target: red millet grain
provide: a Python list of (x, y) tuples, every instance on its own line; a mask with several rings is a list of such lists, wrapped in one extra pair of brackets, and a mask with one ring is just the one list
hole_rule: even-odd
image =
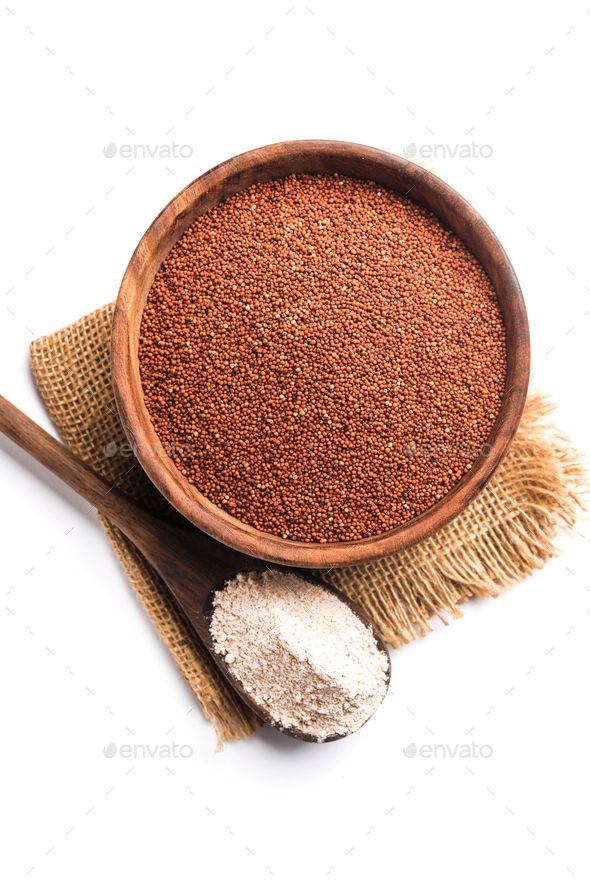
[(382, 533), (421, 514), (449, 492), (484, 448), (500, 407), (505, 378), (505, 333), (495, 293), (483, 269), (458, 238), (425, 209), (375, 183), (333, 175), (292, 176), (247, 188), (196, 220), (170, 252), (157, 273), (142, 316), (139, 356), (145, 402), (157, 433), (179, 470), (211, 501), (244, 522), (274, 535), (301, 541), (326, 542), (353, 540)]

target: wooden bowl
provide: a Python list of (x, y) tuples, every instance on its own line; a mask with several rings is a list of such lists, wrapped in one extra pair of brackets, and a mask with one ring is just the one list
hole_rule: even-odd
[[(322, 568), (358, 564), (392, 554), (421, 540), (454, 518), (482, 489), (502, 459), (516, 431), (526, 399), (530, 360), (530, 345), (526, 311), (518, 281), (501, 244), (483, 219), (456, 191), (435, 176), (407, 160), (376, 149), (352, 143), (310, 140), (281, 143), (250, 151), (218, 165), (184, 188), (163, 210), (140, 240), (122, 280), (115, 311), (112, 338), (112, 372), (114, 389), (120, 416), (131, 445), (148, 476), (171, 504), (200, 529), (225, 544), (246, 553), (279, 564), (311, 568)], [(383, 534), (356, 541), (321, 544), (286, 540), (261, 531), (241, 522), (212, 503), (184, 478), (162, 447), (144, 403), (138, 361), (138, 342), (143, 309), (156, 273), (170, 249), (197, 217), (234, 193), (253, 184), (295, 173), (330, 173), (334, 172), (373, 180), (411, 198), (435, 214), (459, 236), (484, 267), (496, 291), (505, 324), (507, 340), (507, 372), (504, 398), (484, 453), (456, 486), (437, 504), (408, 523)]]

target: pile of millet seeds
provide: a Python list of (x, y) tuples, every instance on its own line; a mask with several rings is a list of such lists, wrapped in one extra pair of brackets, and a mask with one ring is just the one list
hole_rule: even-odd
[(483, 453), (502, 401), (506, 366), (505, 332), (495, 292), (482, 267), (457, 237), (424, 208), (374, 182), (335, 175), (299, 175), (254, 185), (232, 196), (193, 223), (169, 253), (157, 273), (142, 317), (139, 356), (145, 403), (159, 437), (180, 472), (210, 500), (245, 523), (278, 537), (324, 543), (355, 540), (383, 533), (418, 516), (443, 498)]

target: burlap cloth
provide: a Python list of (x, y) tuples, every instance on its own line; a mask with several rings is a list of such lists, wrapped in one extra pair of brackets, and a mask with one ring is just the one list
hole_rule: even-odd
[[(385, 641), (396, 647), (428, 632), (433, 616), (443, 619), (460, 616), (458, 605), (474, 596), (492, 596), (541, 567), (555, 552), (555, 536), (559, 527), (572, 527), (579, 507), (577, 492), (583, 481), (582, 466), (568, 439), (546, 420), (551, 407), (545, 397), (530, 396), (521, 426), (507, 456), (486, 488), (451, 524), (423, 542), (395, 556), (367, 565), (323, 572), (324, 578), (352, 597), (364, 609)], [(109, 304), (59, 331), (31, 343), (32, 371), (40, 393), (64, 442), (110, 481), (150, 508), (173, 519), (178, 517), (155, 490), (128, 448), (117, 413), (110, 381), (110, 336), (113, 306)], [(134, 547), (104, 518), (104, 528), (136, 593), (193, 692), (207, 719), (213, 723), (220, 740), (240, 738), (251, 734), (257, 725), (251, 714), (215, 672), (199, 642), (177, 610), (167, 590)]]

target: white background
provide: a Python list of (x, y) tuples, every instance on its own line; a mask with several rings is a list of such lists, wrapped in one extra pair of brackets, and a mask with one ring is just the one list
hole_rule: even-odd
[[(563, 553), (533, 578), (497, 599), (468, 605), (462, 619), (393, 655), (392, 693), (372, 723), (346, 741), (324, 746), (300, 745), (267, 731), (215, 754), (215, 738), (130, 589), (95, 519), (84, 514), (79, 501), (5, 440), (0, 443), (2, 480), (0, 617), (2, 678), (0, 879), (4, 882), (204, 881), (355, 882), (364, 879), (563, 882), (588, 880), (590, 593), (588, 523), (562, 542)], [(587, 446), (590, 301), (588, 249), (588, 83), (590, 19), (585, 2), (497, 2), (491, 9), (467, 2), (386, 4), (310, 1), (310, 7), (279, 2), (147, 3), (9, 0), (1, 9), (2, 146), (1, 391), (48, 429), (50, 425), (28, 373), (28, 343), (114, 298), (127, 262), (144, 229), (175, 192), (211, 166), (244, 150), (283, 139), (321, 137), (358, 141), (399, 153), (414, 142), (419, 159), (461, 192), (488, 220), (507, 249), (526, 293), (533, 340), (533, 384), (559, 402), (558, 420), (582, 448)], [(124, 159), (121, 146), (173, 144), (193, 154), (187, 159)], [(493, 747), (490, 758), (422, 757), (432, 746), (471, 743)], [(193, 755), (174, 759), (121, 757), (120, 745), (163, 747), (174, 742)], [(412, 742), (419, 750), (411, 759), (401, 750)], [(117, 755), (105, 758), (103, 747), (113, 742)], [(436, 161), (423, 157), (438, 144)], [(464, 144), (472, 156), (456, 156)], [(117, 156), (102, 155), (112, 143)]]

